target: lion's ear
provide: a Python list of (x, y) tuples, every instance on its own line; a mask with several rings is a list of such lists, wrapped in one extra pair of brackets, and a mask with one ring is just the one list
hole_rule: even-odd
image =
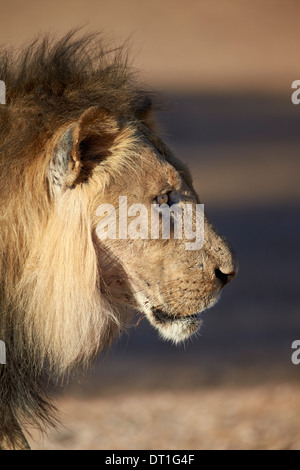
[(59, 130), (54, 138), (55, 141), (49, 166), (48, 178), (52, 186), (57, 189), (67, 187), (71, 187), (85, 180), (87, 180), (95, 165), (104, 160), (109, 154), (114, 141), (120, 130), (117, 122), (109, 113), (101, 108), (95, 106), (90, 108), (81, 115), (79, 120)]
[(143, 101), (137, 108), (135, 111), (135, 117), (143, 124), (147, 126), (151, 129), (155, 131), (156, 129), (156, 124), (154, 114), (152, 99), (150, 97), (146, 97)]

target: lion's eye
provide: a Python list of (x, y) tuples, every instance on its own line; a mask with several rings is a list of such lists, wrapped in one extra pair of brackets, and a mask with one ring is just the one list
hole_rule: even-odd
[(164, 204), (168, 204), (169, 200), (169, 198), (168, 194), (164, 194), (157, 196), (156, 199), (157, 204), (161, 205)]

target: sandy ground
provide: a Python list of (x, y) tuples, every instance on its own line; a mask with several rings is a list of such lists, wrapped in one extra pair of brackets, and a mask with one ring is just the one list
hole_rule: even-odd
[(64, 426), (50, 432), (47, 438), (35, 435), (36, 441), (31, 440), (32, 449), (114, 449), (152, 449), (281, 449), (300, 449), (300, 404), (299, 400), (300, 384), (281, 383), (276, 385), (258, 386), (248, 388), (226, 387), (176, 392), (160, 390), (148, 392), (109, 396), (86, 399), (70, 398), (60, 401), (59, 406), (65, 416)]

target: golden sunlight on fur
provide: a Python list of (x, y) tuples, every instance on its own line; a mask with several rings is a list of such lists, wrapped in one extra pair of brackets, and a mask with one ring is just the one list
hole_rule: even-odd
[(54, 423), (54, 411), (49, 398), (48, 376), (59, 380), (80, 364), (86, 364), (100, 350), (104, 350), (132, 321), (133, 314), (138, 311), (145, 315), (162, 337), (176, 343), (185, 340), (197, 331), (201, 323), (199, 314), (217, 301), (222, 287), (234, 277), (237, 270), (235, 258), (227, 242), (205, 218), (204, 229), (204, 244), (201, 250), (186, 250), (184, 239), (114, 239), (100, 240), (96, 233), (98, 221), (97, 208), (100, 204), (111, 204), (118, 209), (119, 195), (126, 196), (129, 204), (141, 203), (149, 209), (158, 196), (182, 205), (186, 203), (196, 206), (200, 201), (193, 188), (190, 174), (158, 137), (154, 124), (154, 98), (140, 89), (135, 80), (122, 49), (106, 52), (96, 34), (78, 39), (73, 32), (56, 42), (45, 38), (31, 45), (17, 57), (7, 50), (0, 59), (0, 78), (6, 83), (7, 105), (0, 107), (0, 157), (1, 239), (0, 290), (1, 313), (0, 336), (7, 346), (7, 364), (0, 365), (1, 390), (0, 403), (0, 448), (28, 448), (20, 427), (29, 422), (39, 426)]

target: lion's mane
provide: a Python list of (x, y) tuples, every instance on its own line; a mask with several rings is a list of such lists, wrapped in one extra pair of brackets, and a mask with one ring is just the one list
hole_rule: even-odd
[(2, 49), (0, 56), (0, 78), (6, 84), (6, 104), (0, 107), (0, 339), (6, 343), (7, 363), (0, 366), (0, 437), (11, 442), (12, 446), (18, 446), (18, 423), (24, 419), (37, 424), (53, 420), (47, 392), (50, 378), (59, 379), (77, 363), (85, 363), (99, 348), (105, 348), (119, 330), (122, 320), (108, 300), (102, 298), (100, 293), (101, 273), (91, 235), (89, 188), (79, 194), (72, 190), (64, 195), (54, 209), (45, 177), (46, 159), (45, 146), (58, 129), (71, 120), (76, 120), (90, 106), (99, 106), (119, 119), (142, 113), (150, 98), (137, 84), (123, 48), (104, 47), (100, 35), (91, 34), (79, 37), (74, 31), (59, 40), (48, 37), (36, 40), (24, 49), (16, 51)]

